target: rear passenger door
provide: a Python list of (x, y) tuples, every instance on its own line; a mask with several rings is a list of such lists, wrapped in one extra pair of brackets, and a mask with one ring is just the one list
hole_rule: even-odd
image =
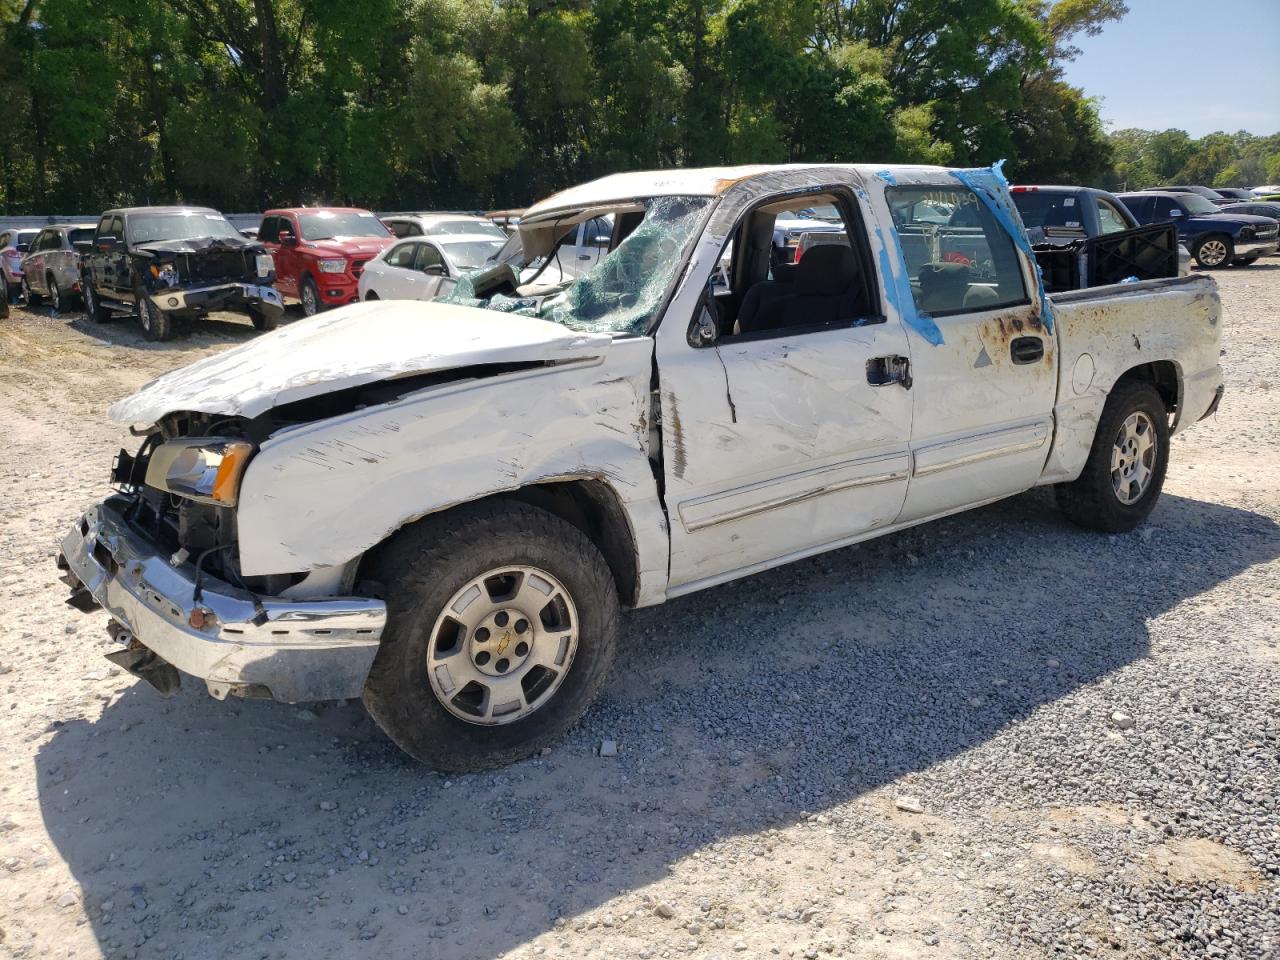
[[(1006, 230), (973, 191), (953, 181), (949, 184), (888, 186), (885, 191), (902, 243), (915, 309), (936, 324), (941, 342), (916, 346), (911, 355), (914, 400), (911, 481), (899, 522), (909, 522), (1012, 494), (1033, 486), (1041, 474), (1050, 445), (1057, 380), (1056, 339), (1041, 321), (1038, 289), (1029, 265)], [(911, 213), (924, 198), (953, 208), (948, 225), (914, 224)]]

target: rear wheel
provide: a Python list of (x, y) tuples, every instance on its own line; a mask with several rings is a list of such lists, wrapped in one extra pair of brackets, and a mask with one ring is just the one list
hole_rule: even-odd
[(63, 297), (55, 277), (51, 274), (46, 277), (46, 285), (51, 309), (56, 313), (61, 311), (63, 307)]
[(148, 340), (161, 341), (170, 339), (173, 335), (172, 318), (162, 310), (157, 307), (151, 297), (139, 290), (136, 298), (138, 316), (144, 335)]
[(426, 519), (401, 532), (377, 552), (368, 571), (388, 605), (388, 623), (362, 697), (371, 715), (393, 741), (414, 758), (441, 769), (461, 771), (485, 769), (518, 760), (554, 741), (574, 725), (597, 696), (616, 655), (620, 608), (612, 575), (598, 549), (580, 530), (549, 512), (512, 500), (468, 506)]
[(376, 292), (369, 290), (365, 295), (364, 299), (366, 302), (371, 301), (376, 301), (380, 299)]
[(27, 306), (37, 306), (41, 301), (40, 295), (36, 294), (31, 287), (28, 277), (24, 274), (21, 283), (22, 298)]
[(307, 276), (303, 280), (300, 290), (300, 299), (304, 315), (309, 317), (314, 316), (320, 312), (322, 307), (317, 287), (311, 277)]
[(1151, 384), (1143, 381), (1123, 381), (1115, 386), (1104, 408), (1084, 470), (1076, 481), (1055, 486), (1058, 505), (1072, 521), (1085, 528), (1112, 533), (1132, 530), (1146, 519), (1159, 497), (1167, 468), (1170, 436), (1167, 409), (1161, 396)]
[(1200, 266), (1206, 268), (1217, 268), (1222, 266), (1232, 259), (1233, 246), (1230, 237), (1215, 235), (1203, 239), (1197, 246), (1193, 255)]

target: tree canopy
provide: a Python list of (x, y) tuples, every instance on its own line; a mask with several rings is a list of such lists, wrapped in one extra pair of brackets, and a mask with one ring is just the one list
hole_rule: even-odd
[(1063, 80), (1061, 65), (1078, 53), (1072, 40), (1126, 14), (1117, 0), (411, 0), (0, 0), (5, 51), (0, 70), (10, 122), (0, 157), (2, 203), (9, 213), (89, 212), (120, 203), (197, 202), (235, 211), (298, 203), (348, 203), (377, 208), (519, 206), (576, 181), (618, 170), (731, 162), (838, 161), (984, 164), (1007, 156), (1009, 174), (1025, 180), (1101, 181), (1111, 175), (1112, 142), (1102, 131), (1095, 104)]

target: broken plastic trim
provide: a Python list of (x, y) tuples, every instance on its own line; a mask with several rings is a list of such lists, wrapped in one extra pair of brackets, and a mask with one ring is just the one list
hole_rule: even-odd
[(1016, 245), (1028, 258), (1034, 268), (1039, 293), (1041, 309), (1041, 318), (1047, 332), (1053, 332), (1054, 324), (1052, 310), (1048, 296), (1045, 292), (1042, 273), (1019, 213), (1011, 197), (1008, 181), (1002, 173), (1003, 159), (988, 168), (953, 170), (952, 175), (961, 183), (974, 192), (1010, 236)]
[(647, 333), (684, 261), (686, 248), (702, 224), (712, 197), (658, 197), (644, 203), (645, 217), (627, 237), (588, 272), (574, 281), (561, 293), (545, 298), (525, 298), (496, 294), (486, 300), (475, 298), (475, 289), (468, 276), (461, 277), (453, 291), (442, 301), (545, 319), (583, 333)]

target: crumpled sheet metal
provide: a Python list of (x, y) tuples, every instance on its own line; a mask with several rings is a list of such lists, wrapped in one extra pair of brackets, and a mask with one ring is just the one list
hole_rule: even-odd
[(584, 359), (607, 353), (611, 338), (581, 333), (537, 319), (502, 315), (439, 302), (378, 301), (355, 304), (299, 321), (224, 352), (165, 374), (109, 408), (109, 418), (122, 423), (152, 423), (169, 412), (186, 411), (253, 417), (279, 405), (368, 383), (483, 364)]
[(1033, 265), (1037, 281), (1042, 320), (1047, 331), (1053, 332), (1054, 327), (1052, 307), (1044, 288), (1042, 274), (1019, 213), (1009, 191), (1009, 184), (1002, 171), (1004, 160), (1000, 160), (988, 168), (952, 170), (953, 177), (974, 192)]

